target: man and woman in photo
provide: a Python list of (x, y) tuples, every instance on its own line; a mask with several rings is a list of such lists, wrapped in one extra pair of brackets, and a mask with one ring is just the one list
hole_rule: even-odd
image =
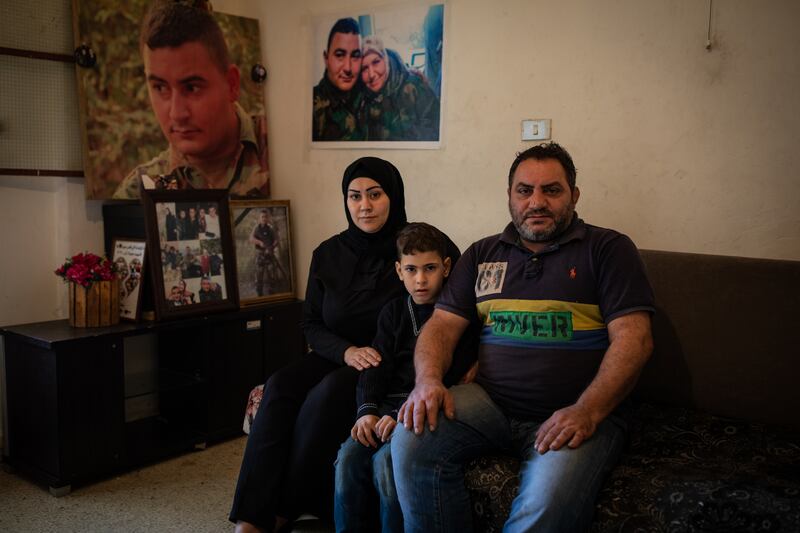
[(397, 51), (384, 46), (383, 40), (377, 35), (363, 36), (358, 22), (352, 18), (343, 18), (336, 21), (329, 33), (326, 48), (323, 52), (325, 71), (313, 91), (313, 112), (312, 141), (439, 141), (440, 104), (438, 95), (431, 87), (431, 82), (419, 71), (408, 66)]

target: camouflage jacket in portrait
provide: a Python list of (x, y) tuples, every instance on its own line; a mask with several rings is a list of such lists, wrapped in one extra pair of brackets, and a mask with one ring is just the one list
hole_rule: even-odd
[[(266, 118), (262, 115), (248, 115), (237, 102), (236, 111), (240, 126), (239, 134), (241, 143), (236, 155), (230, 162), (226, 170), (227, 188), (230, 196), (250, 196), (269, 197), (269, 177)], [(161, 188), (159, 176), (172, 175), (180, 182), (163, 188), (200, 189), (208, 188), (206, 180), (200, 171), (190, 165), (185, 156), (171, 146), (150, 161), (134, 168), (122, 181), (113, 194), (112, 199), (138, 199), (140, 195), (140, 182), (147, 188)]]
[(364, 132), (358, 120), (363, 100), (363, 86), (359, 79), (351, 91), (345, 92), (341, 91), (332, 84), (325, 74), (313, 90), (313, 108), (312, 141), (361, 141), (365, 140)]
[(386, 49), (390, 69), (388, 79), (379, 93), (373, 93), (365, 88), (365, 100), (362, 110), (361, 121), (366, 127), (366, 141), (439, 141), (439, 122), (440, 108), (439, 99), (420, 74), (409, 70), (403, 63), (399, 55), (394, 50)]

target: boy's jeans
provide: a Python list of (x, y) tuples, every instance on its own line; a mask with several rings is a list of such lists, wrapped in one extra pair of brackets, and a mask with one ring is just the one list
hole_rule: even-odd
[[(334, 514), (337, 533), (368, 532), (381, 531), (385, 533), (403, 533), (403, 519), (395, 488), (392, 465), (391, 448), (388, 444), (377, 448), (367, 447), (355, 440), (348, 438), (341, 446), (336, 460)], [(380, 516), (380, 529), (377, 523), (376, 510)]]
[(450, 420), (440, 413), (438, 427), (432, 432), (426, 429), (419, 437), (398, 423), (391, 442), (395, 480), (407, 532), (472, 532), (472, 509), (468, 493), (464, 485), (464, 466), (469, 459), (491, 452), (517, 453), (522, 459), (520, 488), (504, 528), (505, 532), (537, 531), (558, 532), (587, 530), (591, 522), (596, 496), (606, 475), (614, 465), (622, 449), (625, 437), (625, 423), (613, 414), (599, 424), (593, 436), (575, 449), (564, 448), (541, 455), (534, 448), (535, 434), (540, 423), (509, 419), (493, 402), (478, 384), (454, 386), (451, 390), (455, 399), (456, 419)]

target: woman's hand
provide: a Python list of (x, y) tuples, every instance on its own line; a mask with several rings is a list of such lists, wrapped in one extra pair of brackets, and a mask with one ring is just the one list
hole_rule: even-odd
[(344, 360), (347, 365), (361, 371), (371, 367), (376, 367), (380, 364), (381, 358), (380, 354), (374, 349), (371, 347), (359, 347), (351, 346), (344, 352)]
[(464, 375), (459, 382), (459, 384), (466, 384), (474, 382), (478, 372), (478, 361), (476, 361)]
[(374, 415), (364, 415), (358, 419), (351, 430), (351, 437), (365, 446), (371, 446), (376, 449), (378, 445), (374, 438), (375, 429), (376, 425), (379, 421), (378, 417)]

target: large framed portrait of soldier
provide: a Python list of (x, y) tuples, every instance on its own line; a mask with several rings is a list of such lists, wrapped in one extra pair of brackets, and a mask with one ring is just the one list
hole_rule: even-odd
[[(264, 85), (266, 74), (261, 52), (259, 20), (215, 11), (208, 0), (165, 1), (161, 0), (72, 0), (74, 36), (78, 62), (77, 75), (86, 195), (90, 199), (138, 200), (140, 182), (155, 181), (181, 167), (186, 188), (230, 188), (233, 194), (269, 196), (269, 177)], [(238, 142), (245, 148), (240, 153), (230, 148)], [(220, 162), (227, 158), (224, 172), (219, 170)]]
[(290, 220), (289, 212), (291, 203), (287, 200), (230, 200), (233, 238), (235, 245), (237, 280), (240, 303), (242, 306), (295, 297), (295, 292), (292, 258)]
[(315, 17), (312, 28), (313, 42), (310, 136), (313, 148), (439, 148), (441, 140), (444, 69), (444, 25), (445, 3), (431, 2), (409, 2), (367, 9), (353, 10)]
[(142, 201), (144, 206), (148, 251), (148, 261), (153, 278), (156, 319), (179, 317), (238, 308), (238, 295), (235, 277), (235, 263), (230, 224), (230, 217), (227, 191), (215, 189), (176, 191), (142, 189)]

